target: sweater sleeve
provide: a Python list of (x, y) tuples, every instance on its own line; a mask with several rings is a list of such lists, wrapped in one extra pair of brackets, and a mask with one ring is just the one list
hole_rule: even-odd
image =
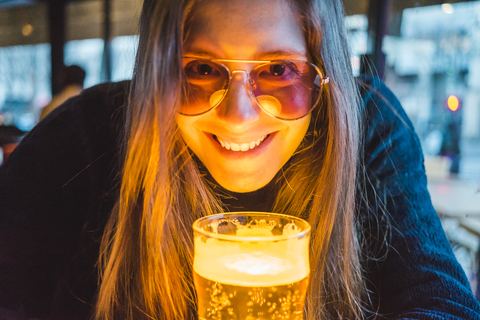
[[(0, 319), (73, 319), (86, 318), (96, 286), (96, 274), (93, 267), (99, 252), (90, 262), (83, 258), (87, 248), (80, 249), (84, 234), (92, 234), (92, 230), (86, 230), (86, 219), (100, 214), (102, 200), (105, 196), (115, 150), (115, 139), (112, 135), (111, 106), (106, 107), (105, 96), (99, 88), (94, 88), (77, 97), (69, 100), (36, 126), (22, 141), (5, 164), (0, 167)], [(69, 283), (68, 272), (77, 272), (79, 276), (75, 282)]]
[(363, 97), (365, 121), (364, 150), (364, 180), (359, 190), (361, 201), (361, 220), (363, 224), (364, 256), (368, 288), (379, 315), (389, 319), (480, 319), (480, 305), (474, 297), (464, 272), (454, 256), (439, 219), (432, 205), (428, 191), (421, 147), (412, 125), (396, 98), (377, 78), (363, 78)]

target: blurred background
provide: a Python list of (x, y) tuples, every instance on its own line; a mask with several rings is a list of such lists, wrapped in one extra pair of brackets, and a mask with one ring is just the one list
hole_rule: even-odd
[[(474, 291), (480, 297), (476, 278), (479, 274), (480, 202), (480, 1), (402, 0), (344, 0), (347, 17), (346, 22), (352, 54), (351, 63), (355, 74), (368, 73), (381, 77), (396, 95), (409, 116), (422, 143), (431, 197), (456, 255), (466, 272)], [(106, 81), (118, 81), (131, 78), (138, 39), (138, 21), (142, 0), (0, 0), (0, 164), (5, 160), (23, 136), (37, 124), (43, 109), (55, 95), (63, 90), (60, 78), (64, 66), (77, 65), (86, 71), (84, 88)]]

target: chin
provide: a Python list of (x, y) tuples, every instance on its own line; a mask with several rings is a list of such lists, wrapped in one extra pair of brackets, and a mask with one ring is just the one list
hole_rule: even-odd
[(257, 179), (243, 179), (233, 180), (229, 179), (227, 180), (221, 179), (217, 179), (214, 177), (217, 182), (224, 188), (230, 191), (238, 193), (246, 193), (255, 191), (260, 189), (268, 184), (271, 179), (267, 181), (260, 181)]

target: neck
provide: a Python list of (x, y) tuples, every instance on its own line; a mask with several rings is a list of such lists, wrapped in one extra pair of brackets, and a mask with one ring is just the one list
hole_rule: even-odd
[(232, 212), (249, 211), (268, 212), (272, 210), (276, 192), (275, 191), (275, 178), (265, 186), (255, 191), (243, 193), (234, 192), (227, 189), (218, 184), (198, 158), (194, 157), (201, 173), (204, 178), (213, 191), (224, 205), (226, 211)]
[(230, 191), (220, 186), (214, 181), (214, 192), (216, 192), (220, 199), (226, 207), (228, 211), (232, 212), (245, 211), (250, 211), (267, 212), (271, 211), (275, 195), (274, 181), (273, 180), (265, 186), (255, 191), (244, 193), (239, 193)]

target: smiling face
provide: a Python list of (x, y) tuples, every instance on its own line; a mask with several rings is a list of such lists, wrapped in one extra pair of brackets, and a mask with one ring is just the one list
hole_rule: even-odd
[[(220, 104), (212, 110), (201, 115), (195, 116), (178, 115), (177, 120), (179, 128), (186, 143), (202, 162), (216, 181), (226, 189), (236, 192), (250, 192), (265, 186), (291, 157), (306, 134), (311, 118), (310, 114), (298, 120), (285, 121), (272, 117), (260, 108), (252, 95), (247, 73), (252, 69), (252, 65), (239, 62), (229, 62), (227, 66), (233, 74), (227, 94)], [(307, 51), (302, 27), (294, 10), (284, 0), (248, 0), (244, 1), (230, 0), (209, 0), (194, 8), (192, 22), (184, 47), (184, 56), (208, 59), (275, 60), (283, 59), (307, 61)]]

